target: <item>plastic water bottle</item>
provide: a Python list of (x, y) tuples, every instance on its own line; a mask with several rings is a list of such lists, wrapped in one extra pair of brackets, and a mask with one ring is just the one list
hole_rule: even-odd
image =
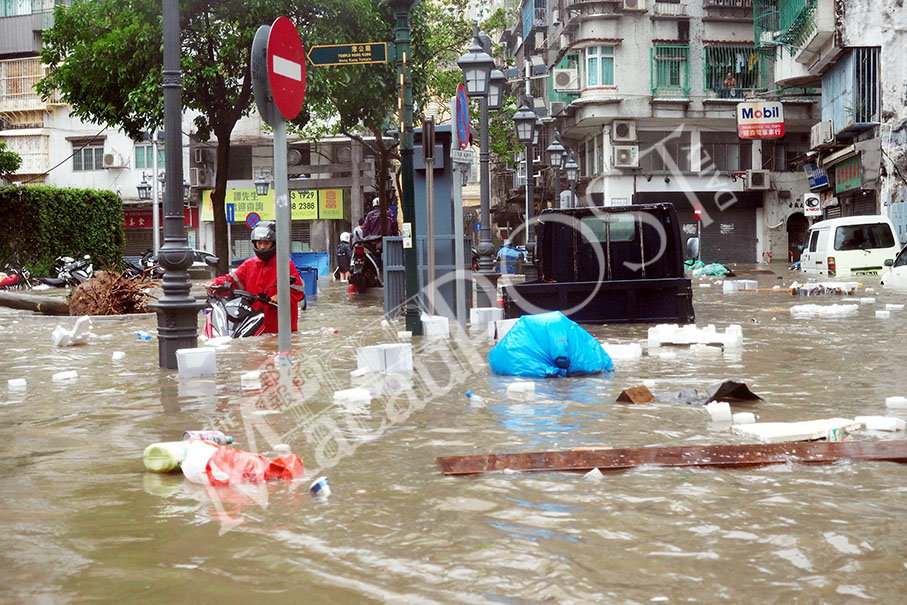
[(480, 396), (473, 393), (470, 389), (466, 393), (467, 398), (470, 406), (481, 407), (485, 405), (485, 400)]
[(150, 341), (151, 337), (150, 333), (149, 333), (145, 331), (141, 330), (136, 333), (136, 335), (138, 340), (149, 341)]
[(324, 335), (334, 335), (339, 333), (339, 330), (333, 327), (327, 326), (322, 328), (321, 329), (321, 334)]
[(143, 453), (143, 461), (146, 469), (153, 472), (165, 473), (178, 469), (182, 463), (186, 458), (188, 447), (188, 441), (179, 441), (175, 442), (162, 442), (152, 444), (146, 447)]
[(190, 439), (200, 439), (221, 445), (225, 445), (233, 443), (234, 439), (232, 436), (226, 436), (223, 432), (215, 430), (191, 430), (189, 431), (185, 431), (182, 436), (183, 441), (187, 441)]

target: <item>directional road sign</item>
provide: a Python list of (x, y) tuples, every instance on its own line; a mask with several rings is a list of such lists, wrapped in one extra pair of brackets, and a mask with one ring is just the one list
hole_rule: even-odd
[(387, 62), (387, 42), (372, 42), (370, 43), (361, 43), (311, 46), (307, 56), (312, 65), (317, 66), (350, 65), (378, 63)]
[(283, 117), (289, 120), (295, 118), (301, 109), (303, 103), (306, 85), (306, 70), (304, 49), (297, 29), (291, 20), (286, 17), (278, 17), (272, 24), (268, 39), (267, 60), (270, 87), (277, 109)]
[(226, 219), (227, 223), (235, 223), (235, 204), (231, 203), (225, 204), (226, 212)]

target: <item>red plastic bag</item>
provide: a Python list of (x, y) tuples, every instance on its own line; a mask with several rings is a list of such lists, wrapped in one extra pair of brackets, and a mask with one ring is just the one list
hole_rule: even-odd
[(302, 460), (293, 453), (271, 460), (262, 455), (233, 448), (193, 439), (182, 467), (184, 474), (190, 481), (218, 486), (236, 485), (246, 483), (257, 483), (279, 479), (288, 480), (302, 477), (305, 471)]

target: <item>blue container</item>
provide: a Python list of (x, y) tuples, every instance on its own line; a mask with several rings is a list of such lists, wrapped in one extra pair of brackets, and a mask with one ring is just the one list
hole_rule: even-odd
[(302, 267), (297, 267), (300, 277), (302, 278), (305, 290), (305, 294), (307, 298), (317, 297), (318, 271), (317, 267), (308, 267), (304, 266)]

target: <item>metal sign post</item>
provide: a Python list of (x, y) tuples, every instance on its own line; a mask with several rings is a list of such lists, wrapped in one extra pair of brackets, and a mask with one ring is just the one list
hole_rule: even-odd
[(435, 311), (435, 301), (437, 289), (436, 281), (436, 265), (434, 199), (434, 149), (435, 141), (434, 122), (431, 117), (423, 122), (422, 137), (423, 156), (426, 164), (426, 206), (427, 228), (426, 238), (427, 260), (427, 282), (426, 287), (428, 298), (427, 303), (429, 314), (434, 315)]

